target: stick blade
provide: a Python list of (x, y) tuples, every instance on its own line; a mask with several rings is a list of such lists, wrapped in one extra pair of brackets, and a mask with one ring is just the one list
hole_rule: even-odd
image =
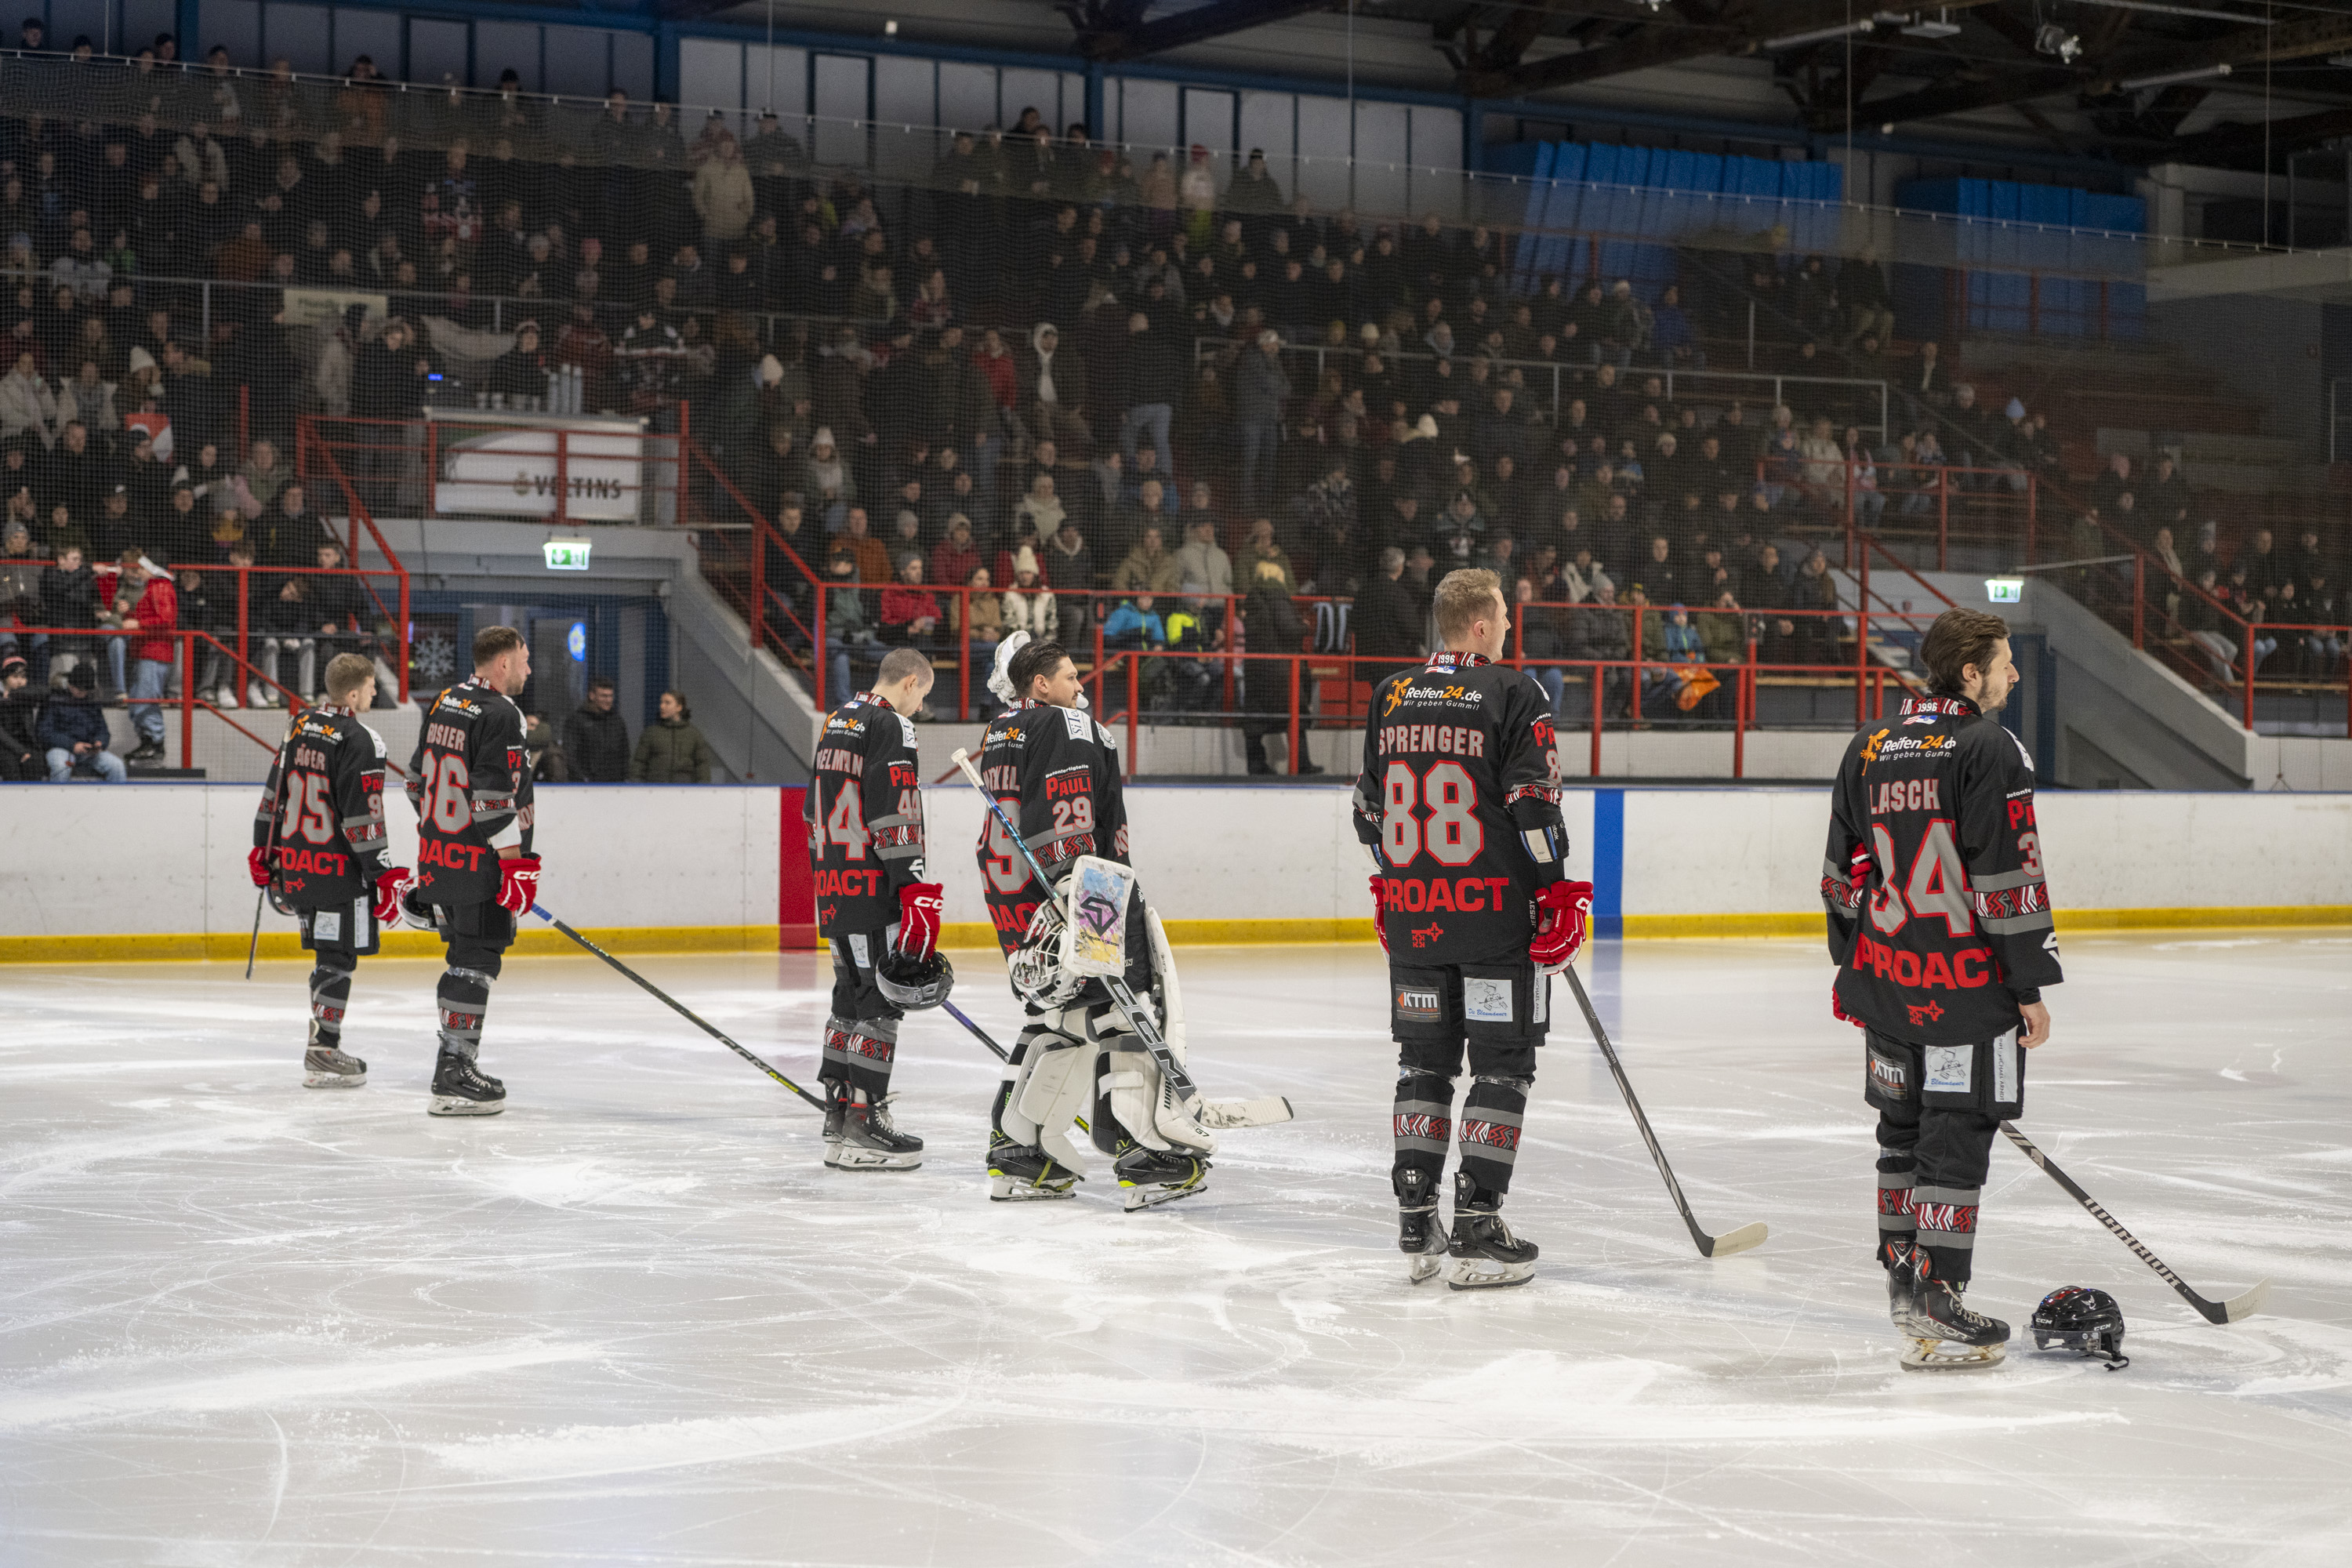
[(2213, 1304), (2213, 1310), (2205, 1313), (2209, 1320), (2217, 1323), (2238, 1322), (2263, 1309), (2273, 1282), (2264, 1279), (2239, 1296)]
[(1202, 1101), (1200, 1118), (1201, 1125), (1213, 1130), (1228, 1130), (1275, 1125), (1293, 1121), (1295, 1111), (1285, 1097), (1268, 1097), (1251, 1100)]
[(1718, 1258), (1750, 1249), (1761, 1244), (1769, 1234), (1767, 1222), (1754, 1222), (1721, 1235), (1709, 1237), (1704, 1251), (1707, 1258)]

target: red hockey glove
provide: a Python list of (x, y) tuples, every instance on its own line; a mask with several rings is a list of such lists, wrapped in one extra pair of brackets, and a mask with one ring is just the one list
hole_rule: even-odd
[(1857, 844), (1850, 858), (1848, 872), (1843, 883), (1833, 875), (1825, 875), (1821, 882), (1824, 900), (1851, 911), (1859, 911), (1866, 898), (1867, 882), (1873, 864), (1872, 853), (1867, 846)]
[(902, 910), (895, 948), (901, 955), (919, 961), (929, 960), (937, 950), (943, 911), (943, 887), (940, 884), (919, 882), (903, 886), (898, 892)]
[(1833, 1017), (1859, 1028), (1866, 1027), (1864, 1020), (1848, 1014), (1843, 1009), (1833, 981), (1831, 998)]
[(374, 916), (379, 926), (388, 930), (398, 926), (401, 918), (404, 896), (408, 887), (410, 873), (406, 868), (394, 866), (380, 873), (374, 883)]
[(541, 858), (533, 855), (500, 858), (500, 884), (496, 901), (501, 908), (517, 916), (524, 915), (532, 908), (541, 872)]
[(1593, 889), (1590, 882), (1565, 881), (1543, 887), (1535, 898), (1541, 922), (1528, 950), (1531, 960), (1548, 975), (1569, 967), (1584, 942)]
[(263, 847), (256, 847), (248, 851), (248, 870), (253, 885), (258, 888), (268, 888), (272, 879), (272, 872), (269, 862), (269, 850)]
[(1385, 878), (1376, 873), (1370, 878), (1370, 886), (1375, 907), (1373, 924), (1385, 955), (1389, 952), (1389, 944), (1384, 924), (1385, 892)]

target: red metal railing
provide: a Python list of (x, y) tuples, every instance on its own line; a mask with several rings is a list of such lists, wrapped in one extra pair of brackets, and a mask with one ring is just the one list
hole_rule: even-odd
[(297, 427), (296, 475), (306, 481), (315, 473), (332, 485), (344, 500), (347, 525), (346, 561), (357, 564), (362, 529), (396, 579), (396, 605), (387, 605), (370, 582), (362, 582), (381, 618), (391, 625), (397, 656), (393, 663), (399, 685), (394, 700), (405, 703), (410, 698), (411, 584), (408, 573), (381, 531), (371, 510), (331, 444), (320, 436), (318, 416), (303, 416)]

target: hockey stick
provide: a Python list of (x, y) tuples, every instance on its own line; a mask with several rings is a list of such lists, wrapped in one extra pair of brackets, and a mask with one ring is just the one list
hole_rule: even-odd
[(2272, 1283), (2263, 1279), (2237, 1297), (2217, 1302), (2207, 1299), (2193, 1290), (2011, 1122), (2003, 1121), (2000, 1130), (2032, 1163), (2051, 1177), (2209, 1321), (2217, 1325), (2241, 1321), (2262, 1309)]
[[(1293, 1120), (1294, 1112), (1286, 1097), (1268, 1097), (1254, 1100), (1202, 1101), (1201, 1124), (1215, 1131), (1279, 1124)], [(1002, 1060), (1011, 1062), (1010, 1053), (993, 1040), (979, 1024), (950, 1002), (942, 1002), (942, 1008)], [(1081, 1130), (1090, 1130), (1084, 1118), (1073, 1118)]]
[(257, 942), (263, 905), (267, 896), (267, 889), (257, 892), (257, 902), (245, 978), (250, 981), (257, 951)]
[(1620, 1059), (1573, 966), (1562, 971), (1598, 1045), (1633, 1117), (1636, 1125), (1701, 1256), (1710, 1258), (1726, 1256), (1756, 1247), (1768, 1237), (1768, 1225), (1758, 1221), (1719, 1235), (1708, 1235), (1699, 1225), (1643, 1112)]
[(531, 910), (559, 931), (604, 963), (822, 1112), (827, 1110), (826, 1103), (665, 993), (535, 901)]
[[(1178, 1101), (1200, 1100), (1200, 1092), (1182, 1065), (1176, 1061), (1152, 1020), (1144, 1011), (1121, 975), (1100, 975), (1091, 977), (1099, 980), (1125, 1017), (1131, 1030), (1142, 1040)], [(959, 748), (950, 757), (982, 797), (990, 811), (1004, 827), (1047, 900), (1067, 914), (1065, 901), (1013, 822), (990, 791), (972, 764), (968, 751)]]

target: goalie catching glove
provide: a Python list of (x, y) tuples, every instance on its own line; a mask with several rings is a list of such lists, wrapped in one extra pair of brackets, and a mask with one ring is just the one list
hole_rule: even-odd
[(1529, 945), (1529, 957), (1542, 973), (1552, 975), (1570, 966), (1584, 942), (1592, 900), (1592, 885), (1587, 881), (1560, 881), (1540, 888), (1535, 900), (1539, 921), (1538, 928)]

